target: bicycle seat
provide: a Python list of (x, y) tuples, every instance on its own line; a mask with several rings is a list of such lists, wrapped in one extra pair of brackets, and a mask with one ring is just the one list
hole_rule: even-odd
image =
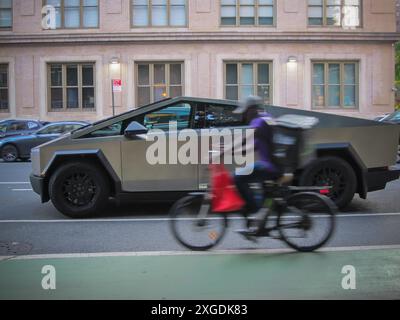
[(288, 174), (284, 174), (281, 178), (278, 179), (276, 183), (280, 186), (289, 185), (293, 182), (294, 178), (294, 174), (290, 173), (286, 173)]

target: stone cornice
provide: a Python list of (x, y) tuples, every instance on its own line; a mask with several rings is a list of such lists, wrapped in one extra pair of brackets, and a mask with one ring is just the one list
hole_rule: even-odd
[(390, 33), (348, 32), (223, 32), (220, 31), (216, 32), (152, 32), (140, 33), (136, 32), (124, 33), (59, 33), (23, 34), (12, 33), (0, 34), (0, 44), (51, 44), (84, 43), (88, 44), (111, 43), (146, 42), (168, 42), (175, 41), (184, 42), (188, 41), (193, 42), (223, 42), (236, 41), (291, 42), (344, 42), (351, 41), (378, 42), (382, 41), (389, 42), (395, 42), (400, 40), (400, 33)]

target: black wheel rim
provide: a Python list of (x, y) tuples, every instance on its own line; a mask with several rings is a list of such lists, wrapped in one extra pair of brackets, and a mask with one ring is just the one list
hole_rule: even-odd
[(332, 167), (325, 167), (318, 170), (315, 174), (312, 181), (312, 185), (317, 186), (324, 186), (331, 187), (330, 191), (328, 195), (331, 199), (336, 200), (340, 198), (344, 194), (346, 190), (347, 180), (345, 175), (343, 171), (338, 168)]
[(85, 173), (74, 173), (65, 179), (62, 185), (62, 192), (66, 201), (74, 206), (81, 207), (89, 205), (93, 200), (96, 195), (97, 191), (96, 183), (93, 178), (89, 175)]
[(324, 245), (331, 237), (333, 233), (335, 222), (335, 210), (333, 206), (329, 205), (331, 201), (317, 194), (298, 194), (288, 200), (288, 206), (279, 218), (279, 224), (280, 232), (285, 242), (294, 249), (306, 252), (313, 251)]
[(17, 158), (17, 152), (15, 148), (11, 147), (5, 147), (2, 152), (2, 158), (6, 161), (15, 161)]

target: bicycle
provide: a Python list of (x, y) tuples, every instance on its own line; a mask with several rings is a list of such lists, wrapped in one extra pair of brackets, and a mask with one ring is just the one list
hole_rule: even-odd
[[(300, 252), (312, 252), (324, 246), (330, 240), (335, 228), (335, 219), (337, 208), (331, 199), (326, 196), (330, 191), (330, 187), (296, 187), (287, 185), (293, 181), (293, 174), (285, 175), (277, 182), (268, 181), (263, 184), (264, 206), (270, 212), (262, 222), (265, 227), (254, 235), (255, 239), (266, 237), (284, 241), (289, 247)], [(193, 193), (177, 201), (170, 210), (170, 225), (173, 235), (180, 244), (193, 251), (204, 251), (212, 249), (220, 243), (224, 237), (230, 221), (229, 215), (233, 213), (222, 213), (212, 212), (211, 205), (212, 197), (210, 191), (203, 193)], [(322, 237), (308, 236), (309, 231), (323, 231)], [(276, 219), (272, 226), (267, 226), (275, 214)], [(321, 229), (320, 223), (325, 221), (326, 227)], [(277, 232), (278, 236), (273, 236), (272, 232)]]

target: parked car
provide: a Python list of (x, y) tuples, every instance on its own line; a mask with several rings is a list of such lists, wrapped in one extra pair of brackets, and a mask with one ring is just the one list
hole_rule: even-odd
[(30, 134), (36, 131), (48, 123), (43, 122), (35, 120), (30, 120), (22, 119), (24, 120), (13, 119), (4, 120), (0, 121), (0, 139), (13, 136)]
[(382, 119), (379, 121), (391, 123), (400, 124), (400, 111), (397, 111), (393, 113), (386, 116)]
[(64, 134), (87, 125), (85, 122), (56, 122), (43, 127), (35, 132), (30, 134), (8, 137), (4, 139), (0, 140), (0, 155), (5, 162), (13, 162), (19, 159), (26, 160), (30, 158), (30, 153), (32, 148), (55, 139)]
[(383, 114), (385, 115), (381, 115), (375, 118), (374, 117), (374, 121), (381, 121), (390, 114)]
[[(388, 115), (379, 121), (381, 121), (382, 122), (395, 124), (400, 125), (400, 111), (397, 111), (393, 113)], [(400, 144), (400, 136), (399, 138), (399, 146)]]
[[(389, 115), (381, 120), (383, 122), (391, 123), (395, 124), (400, 125), (400, 111), (397, 111)], [(399, 139), (399, 145), (397, 163), (400, 163), (400, 136)]]
[[(176, 130), (193, 129), (203, 135), (210, 134), (210, 130), (199, 130), (209, 128), (245, 128), (242, 116), (234, 114), (233, 110), (240, 104), (234, 101), (179, 97), (162, 101), (98, 122), (51, 142), (33, 149), (31, 155), (33, 170), (31, 177), (32, 188), (41, 196), (42, 202), (52, 201), (59, 211), (70, 217), (88, 217), (104, 206), (110, 197), (120, 200), (127, 196), (131, 199), (150, 201), (163, 200), (174, 200), (189, 192), (194, 192), (208, 188), (208, 166), (203, 164), (177, 164), (151, 165), (145, 155), (152, 142), (145, 138), (152, 136), (152, 128), (162, 128), (167, 131), (164, 118), (159, 116), (176, 112), (172, 118), (180, 119)], [(317, 157), (312, 163), (296, 172), (296, 183), (300, 185), (328, 185), (333, 187), (330, 197), (342, 208), (349, 204), (357, 192), (364, 200), (369, 192), (384, 189), (387, 183), (399, 178), (400, 171), (388, 168), (396, 162), (397, 141), (400, 130), (398, 126), (374, 121), (280, 107), (266, 106), (266, 111), (277, 117), (287, 114), (293, 114), (310, 116), (319, 118), (319, 123), (311, 132), (311, 140), (316, 149)], [(177, 139), (175, 135), (171, 135), (167, 138), (174, 144), (184, 144), (184, 142), (170, 140)], [(149, 127), (143, 128), (147, 123)]]

